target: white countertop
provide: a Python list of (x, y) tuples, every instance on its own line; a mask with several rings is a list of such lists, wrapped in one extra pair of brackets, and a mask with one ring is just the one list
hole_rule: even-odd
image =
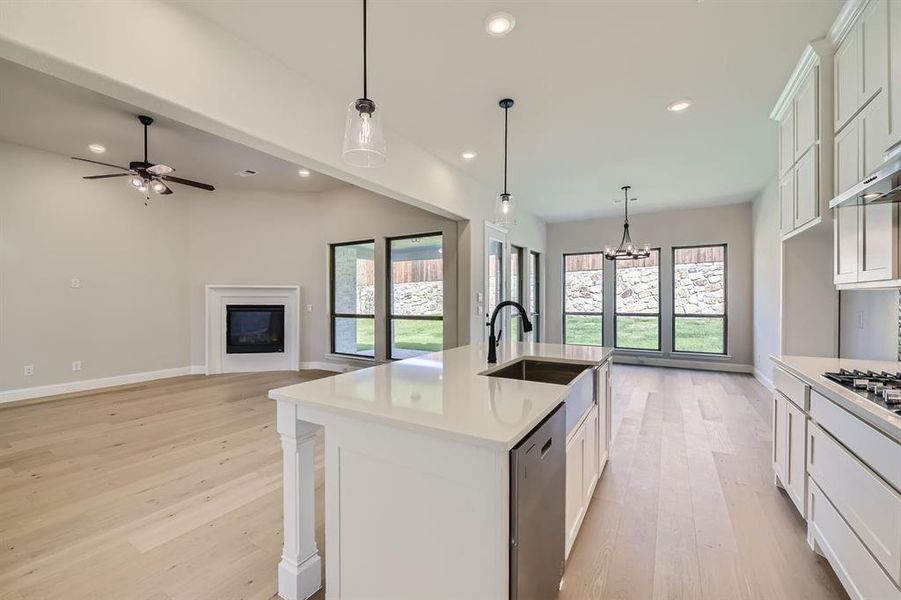
[(814, 389), (873, 426), (901, 442), (901, 416), (861, 396), (849, 389), (822, 376), (823, 373), (845, 369), (849, 370), (901, 372), (901, 362), (794, 356), (770, 356), (770, 358), (778, 365), (806, 382)]
[(497, 365), (487, 365), (487, 344), (465, 346), (271, 390), (269, 398), (296, 403), (300, 408), (307, 407), (411, 429), (444, 435), (457, 439), (509, 450), (560, 403), (568, 388), (564, 386), (491, 377), (479, 374), (523, 357), (598, 365), (610, 358), (612, 348), (553, 344), (508, 342), (497, 348)]

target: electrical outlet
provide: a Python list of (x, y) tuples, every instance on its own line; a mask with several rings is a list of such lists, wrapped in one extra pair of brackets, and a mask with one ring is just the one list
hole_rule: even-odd
[(71, 288), (80, 288), (80, 279), (76, 278), (72, 278), (74, 279), (71, 279)]
[(32, 365), (28, 365), (24, 366), (24, 375), (27, 376), (33, 376), (34, 374), (34, 366)]
[(73, 372), (74, 371), (80, 371), (82, 366), (81, 361), (73, 361), (71, 367)]

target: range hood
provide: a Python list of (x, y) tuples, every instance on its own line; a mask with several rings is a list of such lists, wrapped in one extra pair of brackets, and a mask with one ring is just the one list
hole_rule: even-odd
[(892, 147), (886, 152), (883, 164), (874, 172), (866, 177), (861, 181), (832, 199), (829, 204), (830, 208), (876, 203), (901, 202), (901, 142)]

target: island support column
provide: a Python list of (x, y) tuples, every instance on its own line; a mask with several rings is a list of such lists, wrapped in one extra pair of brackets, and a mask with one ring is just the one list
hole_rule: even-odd
[(315, 495), (314, 460), (316, 425), (298, 420), (296, 406), (291, 402), (277, 401), (277, 429), (281, 436), (283, 453), (284, 542), (282, 556), (278, 569), (278, 595), (285, 600), (306, 600), (321, 588), (321, 560), (315, 538)]

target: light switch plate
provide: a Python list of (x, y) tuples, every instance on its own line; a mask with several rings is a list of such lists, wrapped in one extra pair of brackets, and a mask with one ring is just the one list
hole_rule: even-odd
[(72, 278), (70, 284), (72, 289), (73, 288), (80, 288), (80, 279), (76, 278)]

